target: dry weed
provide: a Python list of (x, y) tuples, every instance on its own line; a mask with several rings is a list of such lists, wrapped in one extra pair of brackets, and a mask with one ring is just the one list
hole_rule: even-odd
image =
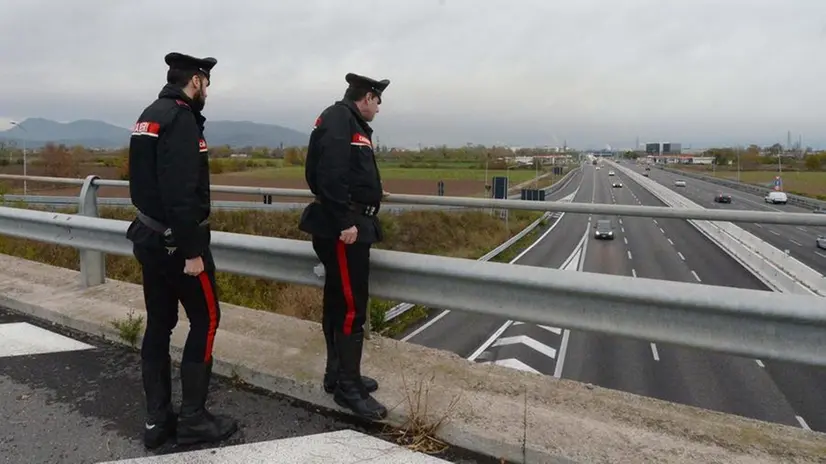
[(430, 387), (435, 378), (435, 374), (431, 375), (426, 386), (424, 380), (420, 379), (414, 384), (413, 388), (409, 390), (403, 369), (402, 378), (405, 392), (407, 407), (407, 417), (405, 421), (400, 427), (384, 432), (384, 434), (398, 444), (416, 452), (428, 454), (438, 454), (443, 452), (448, 448), (448, 444), (436, 438), (436, 433), (443, 424), (447, 422), (461, 399), (461, 395), (455, 396), (448, 405), (446, 409), (433, 419), (428, 411)]

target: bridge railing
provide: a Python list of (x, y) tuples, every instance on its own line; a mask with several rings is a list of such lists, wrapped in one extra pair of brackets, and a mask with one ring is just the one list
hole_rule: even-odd
[[(583, 272), (569, 272), (561, 270), (375, 249), (371, 256), (371, 294), (382, 298), (539, 324), (611, 334), (765, 359), (772, 359), (826, 366), (826, 316), (822, 297), (733, 288)], [(87, 209), (76, 215), (0, 207), (0, 234), (82, 249), (81, 273), (87, 286), (94, 274), (103, 272), (103, 253), (129, 256), (132, 252), (131, 244), (125, 237), (128, 222), (86, 216)], [(323, 279), (313, 271), (318, 262), (310, 242), (214, 231), (212, 248), (219, 271), (304, 285), (323, 286)]]
[[(826, 226), (826, 215), (811, 213), (800, 213), (736, 210), (728, 209), (724, 210), (697, 208), (680, 208), (648, 206), (547, 201), (530, 201), (515, 199), (502, 199), (404, 194), (391, 194), (384, 201), (388, 203), (484, 209), (540, 211), (545, 212), (563, 212), (577, 214), (617, 215), (635, 217), (669, 218), (740, 222), (819, 226)], [(107, 186), (128, 187), (128, 181), (106, 180), (91, 175), (84, 179), (27, 176), (28, 180), (46, 182), (56, 182), (82, 186), (79, 200), (80, 204), (98, 204), (97, 191), (99, 187)], [(308, 189), (264, 188), (241, 186), (213, 185), (211, 191), (218, 192), (312, 198), (313, 194)], [(0, 179), (22, 179), (23, 176), (17, 176), (0, 174)]]

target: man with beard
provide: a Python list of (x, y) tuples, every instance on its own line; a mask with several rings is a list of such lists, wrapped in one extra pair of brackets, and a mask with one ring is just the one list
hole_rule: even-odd
[(366, 321), (369, 272), (369, 259), (371, 244), (382, 240), (382, 231), (377, 216), (384, 192), (372, 145), (372, 129), (369, 124), (379, 111), (383, 92), (389, 84), (389, 80), (380, 81), (348, 72), (345, 78), (349, 85), (342, 99), (325, 109), (317, 119), (309, 141), (305, 172), (306, 181), (316, 198), (303, 212), (298, 228), (312, 235), (313, 248), (326, 269), (323, 297), (323, 329), (327, 345), (327, 362), (323, 385), (326, 392), (333, 393), (336, 403), (351, 410), (359, 416), (375, 420), (383, 419), (387, 414), (387, 409), (369, 394), (378, 388), (377, 380), (361, 375), (360, 368), (364, 339), (363, 325)]
[[(210, 248), (210, 230), (208, 224), (210, 209), (209, 161), (203, 132), (205, 119), (202, 114), (210, 81), (210, 72), (217, 62), (214, 58), (199, 59), (178, 53), (169, 53), (164, 59), (168, 65), (167, 82), (154, 102), (145, 109), (134, 126), (129, 147), (129, 184), (132, 203), (139, 210), (126, 235), (133, 243), (133, 253), (141, 265), (147, 320), (141, 351), (143, 384), (146, 400), (145, 447), (152, 449), (176, 436), (178, 444), (221, 441), (237, 431), (237, 422), (229, 417), (212, 415), (205, 407), (212, 368), (213, 343), (221, 316), (215, 282), (215, 267)], [(178, 301), (185, 309), (190, 326), (180, 365), (182, 400), (178, 417), (174, 414), (171, 404), (171, 360), (169, 354), (171, 332), (178, 322)]]

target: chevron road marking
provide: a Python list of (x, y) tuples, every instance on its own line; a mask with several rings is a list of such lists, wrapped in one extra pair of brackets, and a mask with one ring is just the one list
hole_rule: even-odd
[(491, 347), (519, 344), (523, 344), (548, 357), (552, 358), (556, 358), (556, 351), (555, 349), (540, 342), (526, 335), (518, 335), (509, 337), (499, 338)]

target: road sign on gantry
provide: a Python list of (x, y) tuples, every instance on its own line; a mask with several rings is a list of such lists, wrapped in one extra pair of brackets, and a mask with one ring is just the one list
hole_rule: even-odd
[(508, 185), (508, 178), (503, 176), (497, 176), (492, 178), (493, 184), (493, 198), (498, 199), (507, 199)]

